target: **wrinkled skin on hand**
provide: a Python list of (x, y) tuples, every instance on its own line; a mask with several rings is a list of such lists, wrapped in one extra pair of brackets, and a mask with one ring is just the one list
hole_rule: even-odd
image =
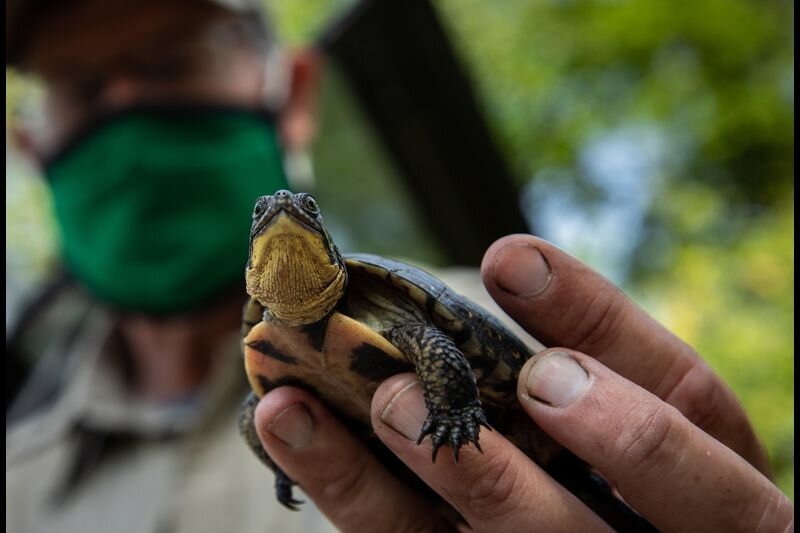
[[(660, 325), (601, 276), (551, 244), (529, 235), (514, 235), (499, 240), (486, 253), (482, 267), (483, 282), (494, 299), (518, 323), (547, 346), (556, 346), (528, 360), (518, 380), (517, 397), (532, 421), (592, 466), (613, 484), (624, 500), (662, 531), (793, 531), (793, 504), (771, 481), (766, 454), (735, 395), (691, 348)], [(608, 531), (608, 526), (496, 431), (481, 434), (482, 454), (473, 448), (463, 449), (457, 466), (448, 454), (432, 465), (430, 442), (416, 443), (419, 429), (427, 414), (421, 388), (414, 374), (399, 374), (382, 383), (372, 401), (372, 423), (378, 437), (423, 480), (456, 509), (468, 523), (461, 530), (490, 531)], [(317, 400), (302, 390), (284, 386), (265, 395), (256, 409), (256, 426), (265, 449), (340, 530), (346, 531), (443, 531), (453, 529), (429, 502), (395, 478)]]

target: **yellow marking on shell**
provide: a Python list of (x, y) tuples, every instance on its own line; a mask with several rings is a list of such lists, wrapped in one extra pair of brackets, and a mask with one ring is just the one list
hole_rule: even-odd
[(441, 302), (437, 301), (434, 307), (434, 313), (439, 316), (443, 319), (448, 322), (452, 322), (457, 320), (455, 316), (448, 308), (444, 306)]
[(479, 344), (477, 339), (473, 333), (470, 337), (460, 344), (459, 348), (466, 354), (475, 354), (483, 352), (483, 347)]
[(248, 293), (269, 309), (272, 316), (291, 325), (311, 324), (323, 317), (333, 308), (343, 292), (346, 280), (346, 273), (340, 265), (331, 262), (322, 236), (304, 226), (286, 213), (280, 213), (270, 224), (263, 233), (254, 239), (250, 265), (246, 272), (246, 288)]
[(421, 305), (423, 305), (427, 297), (427, 293), (417, 286), (411, 283), (404, 282), (407, 288), (409, 296)]
[[(272, 381), (282, 378), (291, 377), (301, 380), (319, 392), (325, 402), (344, 414), (359, 420), (369, 425), (371, 398), (380, 382), (372, 380), (350, 369), (353, 357), (353, 349), (367, 343), (381, 350), (389, 357), (406, 362), (406, 358), (396, 347), (375, 331), (338, 312), (332, 314), (328, 322), (321, 351), (314, 348), (310, 343), (307, 335), (298, 328), (274, 322), (262, 322), (255, 326), (245, 340), (245, 366), (251, 387), (260, 398), (266, 393), (258, 379), (259, 374)], [(267, 340), (279, 351), (296, 359), (297, 364), (290, 364), (265, 356), (246, 345), (254, 340)]]
[(499, 360), (497, 365), (489, 375), (481, 375), (480, 380), (481, 384), (480, 388), (481, 394), (481, 399), (489, 403), (497, 405), (508, 405), (509, 403), (516, 402), (516, 392), (514, 388), (508, 390), (503, 385), (517, 381), (513, 374), (511, 367)]

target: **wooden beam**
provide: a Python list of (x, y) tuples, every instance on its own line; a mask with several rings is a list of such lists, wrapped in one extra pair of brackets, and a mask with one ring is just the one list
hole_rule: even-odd
[(319, 42), (320, 47), (339, 67), (401, 176), (420, 206), (431, 232), (453, 263), (477, 266), (487, 246), (505, 234), (529, 231), (519, 208), (517, 187), (492, 138), (471, 85), (429, 0), (363, 0), (326, 30)]

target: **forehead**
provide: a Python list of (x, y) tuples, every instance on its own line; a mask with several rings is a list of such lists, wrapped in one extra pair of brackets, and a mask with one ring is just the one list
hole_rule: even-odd
[(206, 2), (178, 2), (171, 0), (160, 2), (149, 0), (138, 2), (130, 0), (83, 0), (75, 2), (53, 2), (39, 13), (35, 24), (26, 35), (22, 64), (24, 68), (48, 77), (66, 76), (68, 69), (78, 73), (105, 67), (119, 59), (119, 55), (127, 51), (146, 48), (149, 42), (163, 40), (165, 36), (179, 31), (190, 32), (205, 25), (224, 14), (224, 10)]
[[(86, 92), (115, 80), (123, 79), (132, 84), (150, 83), (148, 93), (164, 89), (187, 91), (194, 87), (216, 81), (215, 90), (236, 86), (249, 77), (263, 82), (269, 35), (265, 20), (256, 13), (237, 13), (209, 1), (163, 0), (84, 0), (71, 2), (50, 2), (37, 18), (36, 24), (26, 34), (19, 63), (23, 72), (37, 76), (53, 91), (67, 93), (70, 88), (74, 93)], [(87, 100), (94, 100), (97, 95), (91, 94)], [(252, 61), (262, 63), (261, 68)]]

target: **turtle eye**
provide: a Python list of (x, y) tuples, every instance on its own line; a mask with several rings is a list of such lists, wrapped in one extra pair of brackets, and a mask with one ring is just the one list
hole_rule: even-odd
[(253, 217), (254, 219), (260, 217), (261, 215), (264, 211), (264, 202), (260, 201), (258, 201), (255, 206), (253, 213)]
[(303, 207), (310, 213), (315, 215), (319, 213), (319, 209), (318, 205), (313, 197), (309, 194), (303, 198), (302, 203)]

